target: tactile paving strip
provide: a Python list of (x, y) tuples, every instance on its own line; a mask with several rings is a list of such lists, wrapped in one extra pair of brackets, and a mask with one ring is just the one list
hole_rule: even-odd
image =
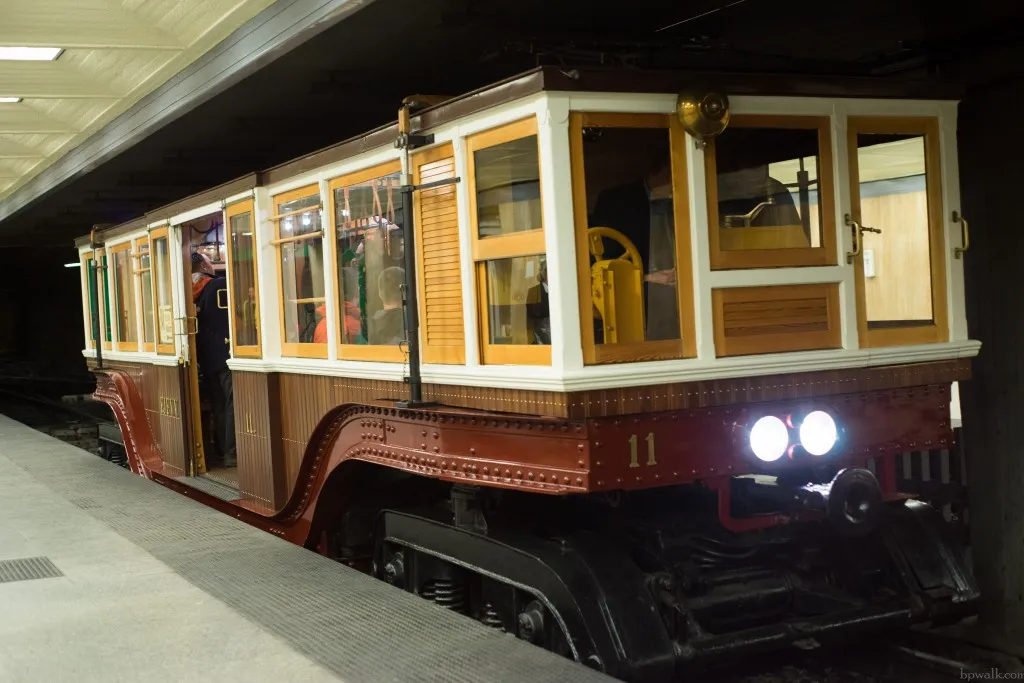
[(347, 681), (363, 683), (390, 682), (488, 683), (492, 681), (544, 683), (582, 683), (615, 680), (434, 605), (307, 550), (295, 546), (93, 456), (0, 415), (0, 453), (37, 480), (170, 567), (187, 580), (291, 645), (294, 649)]
[(0, 561), (0, 583), (59, 577), (64, 575), (53, 563), (48, 557), (35, 557), (31, 558), (10, 559)]

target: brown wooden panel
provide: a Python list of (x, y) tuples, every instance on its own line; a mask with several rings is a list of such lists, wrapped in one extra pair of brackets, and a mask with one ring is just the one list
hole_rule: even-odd
[[(180, 367), (118, 361), (104, 361), (104, 367), (122, 371), (130, 377), (142, 399), (148, 424), (155, 443), (161, 454), (164, 472), (170, 476), (179, 476), (187, 473), (188, 454), (186, 450), (181, 412), (182, 384)], [(95, 361), (89, 360), (89, 367), (95, 367)]]
[[(465, 360), (459, 233), (455, 184), (421, 191), (415, 198), (419, 281), (422, 287), (420, 308), (423, 362), (430, 363), (463, 364)], [(455, 178), (455, 163), (450, 144), (416, 156), (414, 163), (416, 184), (427, 183)]]
[(275, 473), (274, 450), (271, 445), (271, 424), (268, 395), (268, 375), (262, 372), (232, 372), (239, 485), (239, 491), (242, 498), (271, 510), (276, 509), (278, 502), (275, 493)]
[(280, 441), (287, 495), (293, 490), (305, 450), (312, 432), (329, 410), (335, 405), (333, 389), (335, 378), (311, 375), (280, 374), (278, 394), (280, 409)]
[(841, 348), (839, 314), (839, 292), (838, 283), (823, 284), (795, 285), (717, 289), (712, 290), (716, 357)]

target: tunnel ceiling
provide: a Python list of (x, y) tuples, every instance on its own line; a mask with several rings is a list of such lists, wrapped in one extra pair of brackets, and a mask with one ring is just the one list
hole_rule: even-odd
[(253, 171), (264, 169), (392, 121), (402, 98), (413, 93), (456, 95), (542, 64), (573, 66), (618, 65), (630, 68), (670, 67), (712, 71), (954, 79), (971, 83), (1007, 77), (1024, 64), (1003, 54), (1019, 43), (1024, 10), (1015, 3), (983, 1), (971, 3), (970, 11), (954, 14), (927, 0), (876, 0), (838, 3), (803, 0), (698, 0), (684, 4), (642, 0), (600, 3), (580, 0), (376, 0), (87, 173), (69, 181), (0, 222), (0, 246), (66, 246), (96, 223), (117, 223)]

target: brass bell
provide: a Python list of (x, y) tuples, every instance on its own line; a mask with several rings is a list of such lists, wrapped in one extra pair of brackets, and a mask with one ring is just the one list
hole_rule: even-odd
[(726, 129), (730, 120), (729, 100), (726, 95), (713, 92), (703, 93), (683, 92), (677, 97), (676, 113), (687, 132), (700, 140), (719, 135)]

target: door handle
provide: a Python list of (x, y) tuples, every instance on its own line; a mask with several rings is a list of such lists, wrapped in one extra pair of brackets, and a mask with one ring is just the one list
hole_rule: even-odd
[[(197, 335), (199, 330), (199, 324), (197, 316), (184, 316), (175, 319), (183, 322), (183, 330), (182, 335)], [(194, 329), (190, 329), (190, 323), (194, 323)]]
[(962, 246), (954, 248), (954, 258), (959, 259), (963, 256), (961, 255), (970, 249), (968, 225), (966, 218), (959, 212), (954, 210), (952, 213), (952, 221), (955, 223), (961, 223), (962, 227)]
[(851, 214), (845, 214), (844, 219), (845, 225), (849, 226), (854, 228), (853, 235), (853, 251), (846, 253), (848, 264), (852, 264), (855, 257), (861, 254), (862, 250), (862, 241), (864, 232), (869, 232), (877, 234), (882, 234), (880, 229), (864, 226), (852, 219)]

